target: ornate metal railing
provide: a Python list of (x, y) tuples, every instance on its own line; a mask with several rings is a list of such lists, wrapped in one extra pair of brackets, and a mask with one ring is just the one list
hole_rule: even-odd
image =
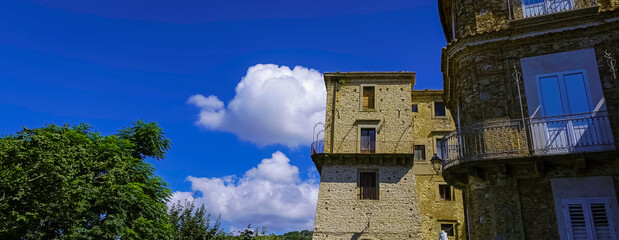
[(311, 144), (311, 155), (313, 155), (317, 153), (324, 153), (324, 143), (325, 143), (324, 139), (317, 141)]
[(611, 123), (612, 118), (605, 111), (592, 113), (532, 118), (521, 120), (510, 120), (478, 124), (461, 128), (445, 136), (442, 141), (444, 151), (443, 156), (443, 164), (444, 168), (468, 161), (522, 157), (537, 155), (544, 155), (565, 154), (581, 152), (594, 152), (615, 150), (615, 139), (612, 134)]
[(567, 11), (575, 9), (582, 8), (597, 6), (597, 0), (518, 0), (516, 1), (512, 0), (509, 2), (513, 5), (512, 7), (512, 11), (515, 19), (525, 18), (538, 16)]
[[(376, 153), (414, 153), (414, 142), (409, 140), (405, 141), (386, 141), (380, 140), (372, 142), (364, 142), (352, 140), (343, 140), (341, 141), (335, 141), (333, 148), (333, 153), (365, 153), (369, 154)], [(324, 139), (312, 143), (311, 148), (311, 154), (323, 153), (331, 151), (330, 150), (330, 145), (326, 147)], [(325, 150), (325, 148), (329, 149), (329, 150)]]

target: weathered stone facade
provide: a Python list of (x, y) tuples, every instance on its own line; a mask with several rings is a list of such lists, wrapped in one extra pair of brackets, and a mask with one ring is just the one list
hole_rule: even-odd
[[(460, 117), (455, 122), (462, 127), (450, 144), (452, 151), (443, 175), (447, 181), (465, 191), (471, 239), (524, 239), (567, 239), (568, 230), (561, 203), (570, 199), (601, 198), (610, 199), (608, 216), (615, 220), (615, 227), (619, 219), (617, 190), (619, 169), (619, 137), (619, 125), (616, 118), (619, 108), (619, 76), (611, 70), (608, 56), (615, 59), (619, 58), (619, 2), (615, 0), (603, 1), (574, 0), (575, 7), (570, 10), (531, 17), (523, 16), (523, 2), (518, 0), (439, 0), (443, 28), (449, 45), (443, 50), (442, 65), (446, 102), (452, 112)], [(574, 72), (583, 73), (586, 92), (593, 112), (581, 118), (596, 122), (599, 114), (609, 115), (603, 119), (609, 127), (604, 133), (613, 135), (605, 143), (585, 143), (571, 125), (574, 121), (569, 113), (551, 114), (546, 110), (554, 106), (543, 105), (541, 78), (562, 75)], [(599, 181), (598, 177), (612, 179), (615, 191), (611, 191), (606, 195), (596, 193), (597, 185), (563, 190), (558, 182), (575, 182)], [(557, 144), (548, 139), (553, 127), (567, 132), (563, 138), (576, 142), (567, 144), (562, 149), (552, 150)], [(586, 131), (599, 131), (599, 125), (586, 123)], [(554, 121), (564, 125), (549, 125), (547, 116), (554, 116)], [(545, 143), (536, 142), (540, 133), (547, 138)], [(558, 101), (559, 108), (570, 105)], [(571, 72), (566, 70), (564, 66), (574, 66)], [(562, 90), (566, 83), (557, 82)], [(587, 148), (578, 149), (583, 143)]]
[(414, 161), (414, 170), (417, 186), (417, 190), (419, 201), (419, 205), (422, 221), (422, 239), (433, 239), (437, 238), (437, 233), (441, 231), (440, 227), (441, 223), (453, 224), (455, 232), (453, 239), (466, 239), (466, 227), (463, 209), (463, 196), (461, 190), (450, 187), (452, 191), (452, 200), (441, 200), (439, 194), (439, 185), (447, 184), (443, 179), (441, 175), (437, 174), (429, 161), (432, 157), (434, 153), (438, 153), (436, 141), (455, 129), (454, 122), (448, 109), (445, 116), (434, 116), (434, 102), (443, 102), (442, 96), (443, 90), (412, 90), (412, 104), (417, 107), (417, 112), (413, 112), (413, 133), (414, 145), (425, 145), (426, 159)]
[[(414, 161), (413, 156), (415, 141), (428, 146), (428, 150), (433, 151), (433, 138), (453, 129), (449, 115), (439, 118), (425, 117), (431, 111), (426, 109), (412, 114), (411, 105), (414, 99), (418, 99), (417, 105), (424, 107), (431, 106), (431, 101), (440, 99), (440, 95), (433, 91), (429, 95), (424, 93), (412, 94), (412, 88), (415, 80), (414, 73), (402, 72), (372, 73), (363, 72), (359, 73), (324, 73), (327, 92), (327, 112), (325, 124), (324, 150), (311, 156), (320, 173), (321, 179), (314, 231), (314, 239), (427, 239), (436, 238), (439, 232), (441, 223), (450, 223), (456, 225), (456, 239), (464, 239), (464, 219), (461, 192), (454, 189), (452, 202), (439, 200), (438, 185), (443, 182), (441, 177), (433, 170), (428, 160)], [(378, 200), (360, 199), (360, 172), (373, 171), (377, 176)], [(375, 137), (372, 153), (362, 153), (361, 129), (375, 129)], [(363, 87), (374, 87), (374, 108), (363, 109)]]

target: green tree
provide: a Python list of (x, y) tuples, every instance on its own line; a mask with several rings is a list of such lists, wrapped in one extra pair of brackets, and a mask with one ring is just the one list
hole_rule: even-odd
[(303, 230), (299, 232), (297, 231), (290, 232), (283, 234), (284, 239), (287, 240), (311, 240), (313, 232), (308, 230)]
[(220, 217), (218, 217), (215, 223), (211, 227), (211, 214), (207, 212), (204, 204), (201, 204), (199, 208), (195, 209), (195, 199), (192, 201), (185, 200), (183, 205), (180, 200), (171, 206), (169, 212), (170, 222), (174, 232), (174, 240), (205, 240), (214, 239), (220, 232)]
[(157, 123), (148, 123), (138, 120), (130, 127), (124, 128), (114, 135), (104, 136), (91, 130), (90, 126), (83, 124), (71, 127), (67, 125), (61, 126), (49, 125), (43, 128), (31, 129), (26, 128), (16, 134), (0, 138), (0, 239), (170, 239), (173, 233), (167, 213), (165, 203), (171, 195), (166, 183), (159, 177), (154, 174), (154, 168), (145, 162), (145, 158), (163, 159), (171, 144)]

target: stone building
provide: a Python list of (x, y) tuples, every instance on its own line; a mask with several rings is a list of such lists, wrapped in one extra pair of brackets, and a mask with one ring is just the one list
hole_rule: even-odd
[[(316, 142), (312, 148), (312, 158), (321, 176), (313, 239), (436, 239), (441, 228), (448, 231), (453, 239), (464, 239), (464, 224), (461, 192), (448, 186), (428, 162), (435, 150), (435, 138), (454, 128), (448, 110), (433, 107), (435, 101), (440, 108), (440, 92), (434, 91), (419, 92), (418, 96), (411, 91), (415, 81), (414, 72), (354, 72), (350, 73), (324, 73), (327, 92), (327, 112), (324, 127), (324, 140)], [(423, 145), (425, 157), (414, 158), (415, 148), (419, 152)], [(429, 114), (438, 109), (439, 116)], [(417, 123), (428, 124), (427, 129)], [(417, 106), (417, 112), (413, 112), (412, 106)]]
[(465, 203), (471, 239), (616, 239), (619, 228), (619, 160), (617, 150), (619, 131), (617, 116), (619, 105), (618, 77), (616, 59), (619, 54), (619, 0), (438, 0), (443, 30), (448, 43), (442, 54), (442, 70), (444, 78), (444, 101), (454, 115), (457, 130), (444, 137), (445, 153), (443, 159), (445, 181), (465, 191)]
[(456, 128), (449, 110), (445, 106), (442, 98), (443, 90), (412, 90), (412, 99), (414, 167), (413, 166), (417, 188), (419, 207), (422, 220), (422, 239), (437, 239), (437, 233), (445, 229), (449, 236), (454, 236), (449, 239), (465, 239), (466, 230), (463, 209), (463, 195), (461, 191), (447, 184), (434, 169), (430, 161), (434, 154), (443, 159), (442, 154), (446, 151), (441, 141), (444, 136)]

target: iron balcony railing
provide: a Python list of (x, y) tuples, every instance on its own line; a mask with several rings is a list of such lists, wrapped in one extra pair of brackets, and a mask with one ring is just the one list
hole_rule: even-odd
[[(363, 141), (365, 142), (350, 140), (344, 140), (342, 141), (335, 141), (333, 148), (333, 153), (365, 153), (369, 154), (376, 153), (414, 153), (414, 145), (413, 141), (385, 141), (381, 140), (375, 141)], [(319, 153), (329, 153), (330, 149), (330, 145), (326, 146), (324, 139), (315, 142), (311, 144), (311, 154), (313, 155)]]
[(522, 0), (512, 6), (512, 10), (515, 19), (525, 18), (538, 16), (561, 12), (582, 8), (598, 6), (597, 0)]
[(611, 126), (614, 117), (609, 116), (607, 112), (596, 112), (592, 113), (544, 117), (532, 118), (521, 120), (512, 120), (478, 124), (457, 129), (443, 138), (441, 142), (443, 151), (443, 167), (447, 168), (460, 163), (470, 161), (532, 156), (564, 154), (586, 152), (612, 151), (616, 148)]

